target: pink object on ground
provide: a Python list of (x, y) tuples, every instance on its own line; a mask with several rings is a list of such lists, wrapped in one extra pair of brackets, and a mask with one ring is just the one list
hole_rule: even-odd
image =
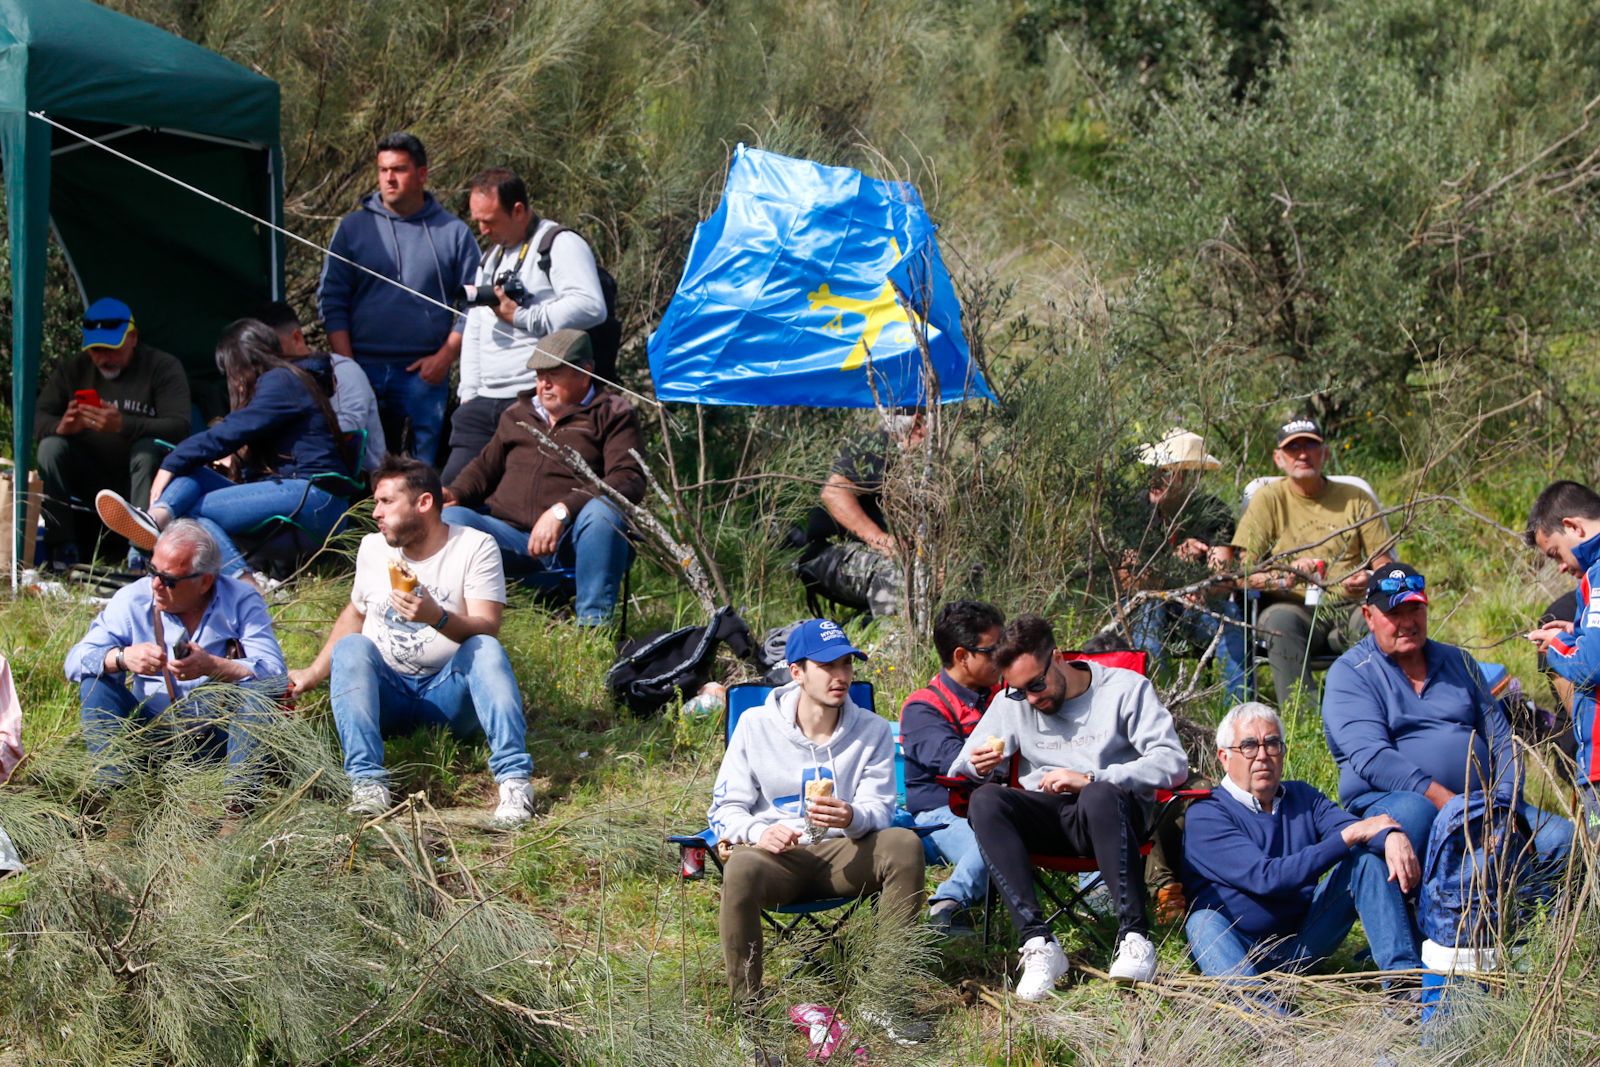
[(9, 664), (4, 657), (0, 655), (0, 784), (7, 780), (23, 756), (22, 741), (22, 712), (16, 693)]
[(848, 1027), (831, 1008), (818, 1004), (800, 1004), (790, 1007), (789, 1012), (790, 1019), (799, 1027), (806, 1030), (810, 1047), (806, 1054), (808, 1059), (827, 1060), (848, 1043), (855, 1046), (852, 1051), (858, 1062), (867, 1062), (867, 1052), (865, 1047), (855, 1044), (850, 1038)]

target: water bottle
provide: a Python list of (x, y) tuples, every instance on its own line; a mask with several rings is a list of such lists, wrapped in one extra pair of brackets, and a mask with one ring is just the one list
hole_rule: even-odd
[[(1320, 602), (1323, 590), (1320, 585), (1313, 582), (1308, 582), (1304, 596), (1304, 604), (1309, 607), (1316, 607)], [(1322, 580), (1326, 572), (1326, 564), (1319, 560), (1316, 567), (1316, 581)]]

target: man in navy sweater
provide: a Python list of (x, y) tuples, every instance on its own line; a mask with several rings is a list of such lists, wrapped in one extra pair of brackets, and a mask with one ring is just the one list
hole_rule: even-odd
[(939, 827), (928, 836), (938, 855), (929, 858), (952, 864), (952, 873), (935, 890), (929, 902), (929, 923), (937, 932), (950, 934), (957, 912), (982, 902), (988, 883), (988, 871), (968, 820), (951, 812), (949, 790), (936, 781), (956, 759), (989, 703), (991, 691), (1001, 678), (994, 655), (1001, 638), (1004, 616), (994, 606), (980, 601), (962, 600), (944, 605), (936, 618), (932, 635), (943, 667), (927, 686), (910, 694), (901, 710), (901, 734), (905, 757), (906, 804), (920, 826)]
[(1419, 859), (1395, 819), (1384, 814), (1357, 821), (1306, 782), (1282, 780), (1285, 746), (1281, 722), (1271, 707), (1253, 701), (1235, 706), (1217, 729), (1218, 757), (1227, 773), (1220, 788), (1188, 809), (1184, 838), (1184, 886), (1194, 905), (1185, 926), (1192, 956), (1207, 976), (1252, 976), (1274, 968), (1307, 966), (1337, 950), (1359, 915), (1378, 967), (1386, 971), (1421, 967), (1419, 948), (1404, 897), (1420, 881)]
[(1340, 802), (1355, 816), (1386, 814), (1395, 818), (1417, 852), (1423, 855), (1437, 810), (1458, 793), (1488, 791), (1515, 799), (1532, 829), (1540, 867), (1547, 872), (1564, 862), (1574, 833), (1571, 822), (1524, 802), (1509, 722), (1472, 656), (1462, 649), (1427, 638), (1428, 600), (1425, 577), (1407, 564), (1391, 563), (1373, 571), (1362, 610), (1371, 633), (1339, 658), (1328, 673), (1322, 710), (1325, 736), (1340, 771)]

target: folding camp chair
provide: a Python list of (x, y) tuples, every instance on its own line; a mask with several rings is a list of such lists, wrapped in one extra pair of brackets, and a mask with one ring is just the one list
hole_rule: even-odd
[[(762, 922), (775, 933), (774, 945), (790, 940), (798, 933), (810, 931), (822, 936), (814, 946), (802, 949), (799, 960), (789, 973), (790, 977), (815, 958), (824, 940), (832, 937), (860, 904), (862, 897), (836, 897), (781, 905), (761, 913)], [(708, 827), (696, 834), (668, 836), (667, 841), (680, 847), (680, 875), (686, 879), (700, 877), (705, 859), (709, 859), (720, 873), (723, 867), (714, 831)], [(731, 738), (740, 716), (763, 703), (775, 687), (759, 683), (742, 683), (729, 687), (727, 694), (727, 713), (724, 736), (725, 746)], [(861, 708), (874, 712), (874, 691), (870, 682), (857, 681), (849, 688), (850, 699)], [(897, 788), (903, 799), (904, 773), (900, 745), (897, 736), (895, 768)], [(911, 819), (902, 804), (897, 812), (896, 825), (910, 825)], [(909, 827), (921, 831), (928, 828)]]
[[(1087, 898), (1099, 882), (1081, 877), (1097, 873), (1099, 868), (1093, 857), (1030, 853), (1036, 890), (1052, 909), (1045, 914), (1045, 924), (1053, 928), (1059, 920), (1080, 931), (1108, 952), (1112, 948), (1099, 930), (1100, 919), (1087, 905)], [(1188, 801), (1209, 795), (1209, 789), (1156, 790), (1156, 811), (1140, 843), (1139, 857), (1148, 858), (1158, 831), (1179, 814)], [(1148, 655), (1141, 651), (1117, 650), (1097, 653), (1061, 652), (1059, 658), (1066, 661), (1093, 661), (1106, 667), (1133, 670), (1142, 675), (1148, 670)], [(995, 897), (995, 888), (992, 878), (986, 891), (983, 913), (982, 943), (987, 946)], [(1020, 755), (1013, 752), (1008, 769), (1008, 786), (1020, 789)], [(1142, 878), (1142, 870), (1135, 875)]]

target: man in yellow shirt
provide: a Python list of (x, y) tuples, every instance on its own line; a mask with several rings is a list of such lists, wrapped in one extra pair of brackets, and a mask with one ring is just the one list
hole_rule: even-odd
[(1375, 499), (1360, 487), (1332, 481), (1322, 474), (1329, 452), (1319, 423), (1309, 418), (1294, 418), (1280, 427), (1274, 461), (1285, 477), (1262, 486), (1250, 498), (1231, 541), (1249, 570), (1248, 587), (1261, 591), (1263, 607), (1256, 624), (1266, 646), (1279, 706), (1286, 702), (1294, 685), (1310, 686), (1309, 657), (1344, 652), (1367, 632), (1359, 607), (1372, 568), (1392, 562), (1392, 537)]

